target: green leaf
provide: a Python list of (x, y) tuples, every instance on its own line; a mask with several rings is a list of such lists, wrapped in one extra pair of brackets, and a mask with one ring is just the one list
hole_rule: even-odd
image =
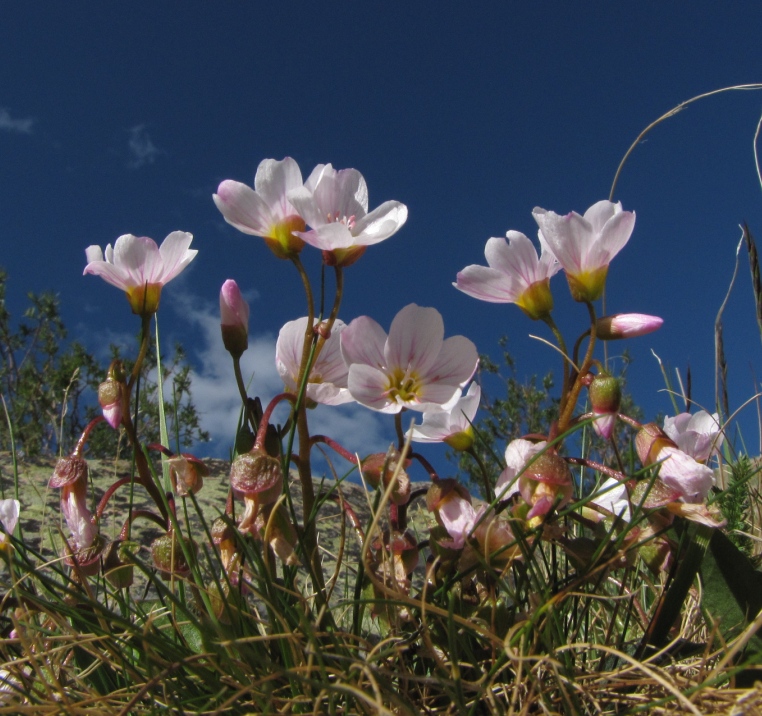
[[(702, 605), (719, 624), (719, 628), (725, 641), (737, 637), (762, 610), (762, 572), (755, 569), (746, 555), (733, 544), (726, 534), (716, 530), (701, 565), (701, 577), (703, 588)], [(762, 652), (762, 639), (758, 632), (750, 642), (750, 649)]]

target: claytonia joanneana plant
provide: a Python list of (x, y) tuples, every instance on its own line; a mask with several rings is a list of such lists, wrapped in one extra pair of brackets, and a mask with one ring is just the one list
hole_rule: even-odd
[(305, 242), (323, 251), (324, 260), (328, 265), (349, 266), (361, 257), (368, 246), (381, 242), (396, 233), (407, 220), (407, 207), (397, 201), (386, 201), (368, 214), (368, 189), (363, 176), (355, 169), (335, 170), (331, 164), (316, 166), (303, 187), (289, 192), (289, 198), (311, 229), (307, 231), (296, 232)]
[(481, 387), (476, 383), (471, 383), (467, 393), (459, 398), (457, 402), (448, 410), (443, 409), (435, 406), (425, 411), (420, 425), (414, 425), (412, 432), (412, 440), (416, 442), (427, 443), (445, 442), (452, 448), (459, 451), (468, 450), (474, 442), (474, 432), (472, 424), (476, 415), (481, 397)]
[(144, 316), (154, 314), (158, 309), (162, 287), (180, 273), (195, 257), (198, 251), (189, 249), (193, 236), (187, 232), (175, 231), (168, 235), (159, 247), (149, 237), (139, 237), (129, 234), (118, 237), (113, 247), (108, 243), (105, 253), (96, 245), (87, 247), (86, 254), (88, 263), (84, 270), (85, 274), (99, 275), (108, 283), (125, 291), (133, 313)]
[(581, 216), (575, 212), (562, 216), (538, 207), (532, 212), (546, 242), (566, 273), (572, 296), (576, 301), (593, 301), (598, 299), (603, 291), (609, 264), (629, 240), (635, 221), (635, 213), (622, 210), (621, 204), (608, 201), (598, 201)]
[(540, 233), (540, 241), (542, 252), (539, 258), (531, 241), (523, 234), (517, 231), (507, 231), (508, 242), (499, 238), (489, 238), (485, 248), (485, 254), (489, 267), (470, 265), (458, 273), (454, 286), (468, 295), (481, 300), (498, 303), (516, 303), (529, 318), (538, 319), (547, 317), (554, 306), (549, 286), (549, 279), (558, 272), (561, 267)]
[(2, 499), (0, 502), (0, 525), (2, 525), (2, 532), (0, 532), (0, 549), (5, 549), (9, 544), (9, 535), (12, 535), (17, 525), (20, 512), (20, 504), (18, 500), (14, 499)]
[(233, 180), (224, 180), (212, 198), (226, 221), (243, 233), (261, 237), (278, 258), (294, 258), (305, 244), (294, 232), (304, 231), (305, 222), (289, 201), (288, 194), (302, 187), (302, 175), (296, 161), (289, 157), (279, 161), (267, 158), (261, 162), (256, 173), (253, 190), (244, 184)]
[[(326, 339), (321, 351), (311, 368), (307, 381), (306, 395), (309, 400), (327, 405), (337, 405), (354, 401), (347, 387), (348, 369), (341, 355), (340, 336), (347, 325), (339, 319), (335, 319), (330, 336)], [(276, 345), (276, 367), (286, 389), (293, 392), (298, 391), (298, 379), (302, 356), (304, 351), (305, 335), (308, 319), (304, 317), (287, 323), (281, 328)]]
[(398, 413), (404, 408), (423, 411), (435, 405), (449, 411), (459, 398), (462, 386), (469, 381), (476, 369), (478, 357), (474, 344), (462, 335), (444, 339), (444, 323), (438, 310), (410, 304), (399, 312), (394, 319), (388, 336), (374, 319), (363, 317), (353, 320), (341, 334), (341, 348), (344, 359), (349, 368), (348, 377), (349, 392), (356, 401), (372, 409), (386, 413)]
[[(275, 270), (296, 272), (305, 307), (295, 315), (281, 315), (274, 362), (284, 390), (263, 400), (260, 366), (247, 382), (240, 365), (248, 346), (250, 309), (236, 280), (225, 280), (219, 291), (220, 331), (238, 393), (238, 428), (229, 440), (230, 472), (211, 521), (202, 506), (213, 478), (203, 460), (171, 450), (165, 424), (161, 441), (147, 444), (135, 416), (162, 288), (195, 258), (191, 234), (175, 231), (158, 247), (150, 238), (122, 235), (111, 248), (87, 247), (84, 273), (98, 275), (125, 293), (142, 329), (134, 360), (113, 359), (97, 391), (102, 413), (88, 424), (73, 451), (58, 461), (48, 486), (59, 491), (64, 526), (53, 565), (66, 584), (60, 599), (67, 627), (97, 611), (87, 649), (56, 657), (55, 665), (86, 662), (86, 673), (98, 673), (98, 687), (135, 696), (126, 709), (156, 695), (149, 688), (131, 689), (126, 676), (144, 667), (148, 684), (209, 691), (183, 701), (211, 712), (221, 708), (257, 712), (246, 699), (266, 683), (268, 709), (294, 711), (279, 695), (304, 687), (316, 712), (375, 712), (378, 703), (354, 697), (391, 679), (398, 691), (388, 705), (396, 713), (445, 708), (466, 713), (482, 705), (497, 712), (530, 712), (514, 703), (526, 690), (544, 691), (546, 678), (534, 668), (552, 656), (555, 670), (576, 662), (576, 643), (589, 654), (600, 636), (607, 646), (588, 659), (603, 667), (624, 646), (638, 657), (664, 647), (677, 618), (671, 601), (684, 602), (712, 533), (724, 524), (712, 466), (726, 433), (721, 418), (703, 411), (642, 424), (599, 342), (645, 336), (662, 326), (662, 318), (636, 313), (597, 314), (610, 263), (632, 236), (636, 215), (605, 199), (581, 214), (534, 209), (540, 247), (517, 229), (485, 242), (486, 266), (469, 265), (456, 274), (455, 287), (476, 322), (479, 301), (514, 304), (549, 333), (561, 366), (555, 395), (517, 392), (507, 379), (508, 398), (489, 398), (489, 376), (482, 385), (477, 348), (466, 336), (448, 336), (439, 310), (411, 303), (398, 310), (387, 331), (369, 315), (347, 318), (343, 285), (357, 260), (371, 260), (373, 246), (403, 229), (408, 211), (400, 201), (387, 201), (369, 212), (368, 189), (360, 171), (318, 164), (305, 182), (294, 158), (261, 161), (252, 188), (232, 180), (222, 181), (212, 199), (230, 226), (261, 238), (278, 259)], [(14, 562), (19, 501), (0, 499), (0, 553), (13, 569), (26, 569), (8, 588), (13, 628), (55, 580), (27, 593), (32, 560)], [(117, 430), (133, 449), (129, 468), (118, 464), (109, 484), (92, 491), (86, 447), (95, 430)], [(374, 411), (386, 444), (360, 432), (365, 420), (352, 420), (353, 452), (342, 446), (342, 437), (314, 430), (328, 410), (350, 402)], [(563, 271), (582, 319), (569, 336), (555, 321), (551, 280)], [(121, 664), (91, 666), (91, 654), (110, 625), (117, 624)], [(441, 443), (461, 454), (458, 477), (444, 476), (424, 454)], [(569, 699), (569, 713), (581, 713), (572, 669), (563, 673), (563, 696), (548, 696), (542, 709), (555, 712)], [(35, 646), (46, 638), (57, 611), (46, 607), (33, 635), (2, 639)], [(453, 673), (458, 665), (457, 688), (429, 693), (439, 675)], [(160, 661), (138, 652), (154, 638), (163, 644)], [(332, 518), (340, 520), (337, 545), (320, 535)], [(505, 684), (528, 670), (537, 682), (524, 689)], [(403, 653), (414, 680), (389, 669)], [(408, 681), (424, 696), (412, 706), (405, 701)], [(291, 303), (274, 300), (265, 305), (270, 319)], [(341, 679), (340, 664), (349, 664), (351, 689)], [(674, 595), (667, 600), (648, 591), (656, 585)], [(143, 522), (155, 532), (143, 545)], [(132, 586), (136, 565), (144, 583)], [(634, 437), (638, 459), (627, 454)], [(489, 416), (478, 418), (483, 397)], [(483, 375), (494, 372), (485, 359)]]

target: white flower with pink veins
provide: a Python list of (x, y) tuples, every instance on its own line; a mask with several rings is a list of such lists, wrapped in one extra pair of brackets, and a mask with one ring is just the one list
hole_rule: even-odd
[(296, 231), (296, 235), (312, 246), (326, 252), (326, 262), (338, 266), (348, 266), (363, 254), (367, 246), (381, 242), (396, 233), (406, 221), (408, 212), (405, 205), (397, 201), (386, 201), (368, 214), (368, 189), (362, 174), (355, 169), (335, 170), (331, 164), (319, 164), (313, 171), (304, 186), (289, 193), (288, 198), (307, 224), (311, 227), (311, 231)]
[(666, 417), (664, 423), (664, 431), (676, 444), (678, 448), (699, 462), (705, 462), (710, 456), (712, 452), (718, 450), (722, 444), (724, 438), (717, 413), (710, 414), (703, 409), (694, 414), (681, 413), (674, 417)]
[[(347, 367), (342, 357), (340, 345), (340, 335), (347, 327), (341, 319), (336, 319), (329, 338), (325, 342), (310, 372), (306, 389), (306, 396), (315, 402), (328, 405), (335, 405), (351, 402), (353, 398), (347, 388)], [(298, 376), (307, 326), (307, 316), (287, 323), (281, 328), (276, 345), (276, 367), (287, 390), (294, 392), (298, 390)]]
[(394, 317), (388, 336), (377, 322), (366, 316), (353, 320), (341, 334), (341, 348), (344, 359), (349, 368), (348, 387), (354, 399), (369, 408), (386, 413), (397, 413), (405, 408), (424, 411), (436, 405), (448, 411), (460, 398), (462, 387), (472, 378), (478, 363), (478, 354), (475, 345), (464, 336), (454, 336), (445, 340), (443, 319), (437, 310), (409, 304)]

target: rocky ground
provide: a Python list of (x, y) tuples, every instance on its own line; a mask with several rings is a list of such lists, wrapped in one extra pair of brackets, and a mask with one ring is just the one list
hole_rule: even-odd
[[(33, 458), (20, 461), (14, 467), (10, 454), (0, 452), (0, 487), (5, 498), (14, 496), (15, 480), (18, 479), (23, 540), (48, 559), (61, 554), (63, 535), (70, 535), (60, 512), (60, 491), (47, 487), (56, 463), (56, 458)], [(209, 524), (224, 510), (229, 488), (229, 462), (217, 459), (204, 460), (211, 471), (197, 497), (204, 518)], [(319, 543), (327, 562), (326, 574), (330, 577), (341, 542), (342, 522), (340, 509), (335, 502), (326, 502), (321, 511), (319, 521)], [(130, 463), (126, 461), (89, 460), (92, 502), (91, 507), (97, 504), (107, 488), (120, 478), (130, 476)], [(101, 535), (114, 540), (122, 528), (129, 509), (130, 487), (126, 485), (118, 489), (109, 502), (100, 525)], [(364, 527), (370, 523), (373, 492), (369, 495), (361, 485), (346, 481), (340, 486), (344, 498), (353, 508)], [(150, 563), (149, 544), (162, 533), (160, 528), (149, 520), (135, 520), (132, 538), (141, 544), (141, 557)], [(411, 527), (419, 539), (427, 538), (430, 517), (424, 508), (422, 499), (410, 509)], [(351, 527), (347, 524), (345, 534), (345, 566), (357, 565), (361, 546)], [(137, 484), (132, 495), (134, 509), (151, 509), (153, 505), (144, 489)], [(204, 540), (204, 534), (192, 503), (187, 501), (194, 536), (197, 541)], [(300, 488), (296, 481), (291, 492), (297, 514), (301, 516)], [(315, 480), (315, 492), (329, 489), (333, 482), (321, 484)], [(178, 513), (182, 515), (182, 508), (178, 504)]]

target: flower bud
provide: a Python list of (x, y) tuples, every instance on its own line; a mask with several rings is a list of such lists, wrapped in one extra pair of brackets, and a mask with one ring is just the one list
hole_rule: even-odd
[(599, 318), (595, 326), (596, 337), (602, 340), (611, 340), (636, 337), (648, 334), (660, 328), (663, 323), (663, 318), (644, 314), (628, 313), (626, 314), (616, 314)]
[[(163, 578), (168, 579), (173, 573), (175, 577), (184, 578), (190, 575), (191, 571), (184, 554), (178, 538), (171, 534), (170, 532), (155, 539), (151, 545), (151, 553), (154, 564), (161, 573)], [(190, 543), (192, 551), (196, 552), (196, 543)]]
[[(385, 490), (394, 476), (401, 458), (401, 453), (392, 445), (389, 449), (386, 453), (376, 453), (365, 458), (361, 463), (362, 474), (375, 490), (382, 484)], [(411, 487), (410, 479), (405, 469), (411, 460), (405, 460), (404, 464), (398, 472), (396, 482), (389, 497), (395, 505), (405, 505), (409, 498)]]
[(589, 395), (593, 411), (596, 416), (593, 426), (597, 434), (606, 439), (611, 437), (621, 402), (621, 387), (620, 382), (617, 378), (603, 372), (593, 378), (589, 386)]
[(642, 464), (646, 467), (658, 462), (658, 455), (664, 447), (676, 447), (675, 443), (654, 423), (643, 424), (635, 437), (636, 450), (640, 459)]
[(525, 469), (519, 480), (519, 489), (523, 500), (532, 507), (527, 514), (527, 520), (541, 517), (549, 512), (558, 499), (559, 507), (568, 503), (572, 495), (572, 483), (571, 474), (565, 460), (552, 450), (547, 450), (537, 456)]
[(203, 485), (203, 477), (208, 475), (209, 471), (205, 464), (200, 460), (190, 455), (181, 455), (170, 458), (167, 462), (169, 466), (170, 474), (176, 494), (183, 497), (191, 494), (195, 494), (200, 490)]
[(243, 298), (237, 284), (234, 280), (228, 279), (223, 284), (220, 293), (221, 328), (223, 343), (226, 349), (233, 357), (240, 357), (248, 347), (248, 336), (249, 306)]
[(140, 548), (137, 542), (117, 540), (108, 544), (103, 553), (103, 571), (110, 584), (118, 589), (130, 587), (133, 583), (134, 569), (134, 553)]
[(98, 400), (102, 410), (103, 416), (107, 423), (114, 429), (118, 429), (122, 418), (123, 384), (112, 379), (108, 379), (104, 382), (100, 383), (98, 390)]

